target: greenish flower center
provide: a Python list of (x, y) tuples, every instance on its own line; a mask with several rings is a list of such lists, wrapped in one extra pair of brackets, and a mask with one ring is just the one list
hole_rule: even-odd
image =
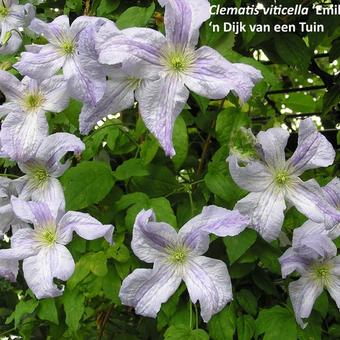
[(182, 247), (177, 247), (175, 248), (170, 250), (170, 262), (177, 265), (184, 264), (186, 261), (188, 256), (188, 252), (186, 248)]
[(173, 46), (167, 46), (162, 52), (161, 64), (163, 64), (169, 71), (177, 73), (183, 73), (187, 71), (191, 67), (195, 60), (195, 55), (193, 50), (187, 49), (183, 50), (182, 48), (177, 48)]
[(75, 47), (73, 42), (71, 41), (65, 41), (61, 46), (63, 52), (67, 55), (72, 55), (75, 51)]
[(5, 17), (7, 16), (9, 12), (8, 8), (1, 6), (0, 9), (0, 17)]
[(42, 232), (40, 236), (40, 240), (42, 241), (44, 245), (49, 246), (51, 246), (55, 244), (57, 240), (57, 235), (55, 226), (53, 226), (50, 228), (42, 231)]
[(321, 282), (324, 285), (328, 283), (330, 277), (331, 271), (331, 265), (328, 263), (324, 263), (320, 264), (318, 263), (313, 266), (313, 274), (317, 280)]
[(41, 185), (45, 183), (48, 179), (49, 178), (49, 174), (46, 169), (42, 168), (36, 168), (38, 169), (34, 169), (33, 174), (33, 178), (34, 180), (37, 185)]
[(24, 100), (25, 104), (25, 107), (29, 110), (34, 110), (38, 108), (42, 105), (44, 98), (39, 94), (30, 94), (26, 96)]
[(279, 185), (286, 185), (288, 182), (290, 178), (290, 177), (287, 171), (283, 170), (278, 172), (277, 172), (275, 176), (275, 182)]
[(184, 57), (182, 56), (173, 56), (170, 60), (171, 68), (176, 71), (181, 72), (185, 71), (187, 68), (187, 63)]

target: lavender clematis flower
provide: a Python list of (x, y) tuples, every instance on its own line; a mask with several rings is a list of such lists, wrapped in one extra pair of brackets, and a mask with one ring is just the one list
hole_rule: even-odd
[[(49, 43), (45, 45), (28, 47), (28, 52), (24, 52), (20, 61), (13, 66), (21, 73), (37, 79), (46, 79), (57, 73), (62, 67), (65, 79), (68, 79), (71, 95), (77, 99), (94, 104), (103, 96), (105, 89), (105, 68), (97, 62), (97, 54), (94, 45), (94, 41), (87, 40), (82, 42), (80, 37), (83, 30), (90, 25), (101, 24), (105, 19), (83, 16), (77, 18), (70, 27), (69, 18), (65, 15), (57, 17), (52, 23), (46, 23), (38, 19), (34, 19), (29, 28), (38, 34), (43, 34)], [(83, 45), (87, 52), (79, 53), (79, 45)], [(87, 38), (85, 34), (83, 39)]]
[(247, 100), (255, 83), (261, 79), (261, 73), (251, 66), (242, 64), (233, 64), (224, 59), (218, 52), (206, 46), (194, 50), (198, 42), (200, 25), (210, 17), (209, 3), (207, 0), (159, 0), (160, 5), (165, 6), (165, 21), (166, 37), (157, 31), (145, 28), (131, 28), (123, 30), (120, 35), (113, 31), (112, 37), (108, 37), (107, 28), (103, 26), (105, 41), (99, 40), (97, 47), (100, 52), (99, 61), (104, 64), (113, 65), (121, 62), (137, 79), (143, 79), (142, 92), (137, 92), (136, 95), (141, 115), (148, 129), (156, 136), (168, 156), (175, 156), (172, 140), (172, 136), (174, 124), (177, 117), (182, 111), (189, 96), (189, 89), (202, 96), (214, 99), (222, 99), (231, 91), (235, 92), (243, 102)]
[(64, 202), (64, 195), (62, 187), (58, 179), (70, 166), (70, 161), (61, 164), (61, 160), (67, 152), (73, 152), (78, 155), (85, 149), (85, 146), (79, 138), (71, 134), (65, 133), (56, 133), (45, 138), (37, 149), (35, 154), (30, 157), (31, 158), (24, 162), (18, 162), (18, 166), (25, 175), (21, 178), (23, 185), (22, 189), (18, 197), (27, 201), (29, 200), (45, 202)]
[(0, 43), (0, 54), (8, 54), (16, 52), (19, 48), (21, 46), (22, 40), (18, 29), (21, 28), (27, 27), (30, 23), (35, 15), (35, 11), (34, 7), (30, 4), (20, 5), (18, 0), (2, 0), (0, 7), (0, 28), (1, 32)]
[(42, 139), (48, 135), (48, 124), (45, 116), (45, 112), (61, 112), (68, 106), (69, 100), (67, 82), (63, 76), (54, 76), (40, 83), (33, 79), (26, 77), (20, 82), (16, 77), (9, 73), (4, 71), (0, 71), (0, 89), (6, 97), (6, 103), (0, 106), (0, 118), (6, 117), (2, 125), (0, 136), (2, 149), (12, 160), (21, 160), (25, 161), (36, 150)]
[(13, 195), (17, 197), (22, 189), (23, 184), (21, 179), (15, 180), (11, 180), (6, 178), (0, 177), (0, 240), (5, 233), (9, 231), (10, 227), (12, 227), (12, 233), (14, 233), (19, 229), (27, 227), (28, 225), (17, 218), (16, 217), (13, 211), (11, 203), (11, 198)]
[(209, 248), (209, 232), (220, 236), (237, 235), (247, 226), (248, 220), (236, 211), (230, 211), (214, 206), (208, 206), (203, 209), (202, 213), (185, 224), (178, 233), (168, 224), (155, 221), (153, 210), (142, 211), (137, 215), (133, 231), (132, 248), (135, 254), (143, 261), (154, 264), (153, 269), (137, 269), (123, 281), (119, 296), (123, 304), (134, 307), (137, 314), (151, 317), (155, 317), (159, 311), (162, 303), (166, 302), (179, 286), (182, 280), (186, 283), (192, 303), (200, 302), (202, 319), (207, 323), (212, 315), (223, 309), (226, 304), (232, 300), (232, 289), (230, 279), (226, 265), (221, 261), (202, 256)]
[(335, 245), (327, 235), (327, 233), (321, 225), (313, 225), (305, 225), (302, 227), (294, 230), (293, 242), (292, 247), (287, 250), (279, 259), (282, 269), (282, 275), (284, 278), (295, 270), (301, 275), (300, 279), (289, 284), (289, 293), (290, 297), (298, 324), (303, 328), (308, 325), (302, 321), (304, 318), (308, 318), (312, 310), (315, 301), (322, 292), (324, 288), (327, 289), (331, 296), (335, 301), (340, 310), (340, 256), (336, 256), (337, 250)]
[(323, 135), (319, 133), (311, 119), (306, 119), (300, 123), (298, 146), (292, 157), (286, 161), (284, 151), (289, 135), (287, 131), (281, 128), (272, 128), (257, 135), (256, 146), (259, 151), (259, 160), (251, 159), (247, 161), (243, 160), (244, 166), (240, 166), (238, 157), (232, 154), (228, 159), (231, 176), (240, 187), (252, 192), (236, 204), (236, 209), (251, 218), (251, 225), (266, 241), (272, 241), (278, 237), (283, 223), (286, 206), (286, 201), (312, 220), (319, 223), (324, 223), (329, 226), (334, 225), (335, 221), (340, 218), (340, 214), (334, 211), (330, 215), (329, 204), (323, 199), (323, 192), (315, 180), (304, 182), (298, 177), (306, 170), (321, 167), (327, 167), (333, 163), (335, 156), (335, 152), (332, 146)]
[(84, 239), (93, 240), (104, 236), (108, 242), (112, 242), (113, 225), (103, 225), (88, 214), (70, 211), (65, 214), (62, 208), (50, 200), (49, 207), (46, 203), (28, 202), (17, 199), (12, 197), (12, 204), (15, 214), (23, 221), (34, 225), (34, 229), (28, 228), (18, 230), (11, 238), (11, 249), (0, 249), (0, 274), (13, 280), (16, 276), (18, 263), (19, 260), (23, 260), (23, 269), (25, 279), (29, 287), (38, 299), (59, 296), (63, 294), (63, 288), (59, 289), (53, 282), (53, 278), (57, 278), (66, 282), (74, 272), (75, 265), (71, 254), (65, 246), (71, 241), (73, 232), (75, 232)]

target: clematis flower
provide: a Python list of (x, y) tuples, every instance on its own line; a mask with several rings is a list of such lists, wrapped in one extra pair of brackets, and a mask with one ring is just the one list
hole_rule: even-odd
[(0, 71), (0, 89), (4, 94), (7, 102), (0, 106), (0, 118), (6, 117), (2, 124), (0, 136), (2, 149), (11, 159), (16, 161), (28, 159), (37, 148), (43, 138), (48, 135), (48, 123), (45, 114), (47, 112), (61, 112), (68, 106), (69, 100), (67, 82), (63, 76), (54, 76), (40, 83), (36, 80), (26, 77), (20, 82), (16, 77), (9, 73), (4, 71)]
[(292, 247), (287, 250), (279, 259), (281, 265), (283, 279), (296, 270), (301, 275), (300, 279), (289, 284), (289, 293), (290, 297), (298, 324), (304, 329), (307, 325), (302, 319), (308, 318), (312, 310), (315, 301), (325, 288), (335, 301), (340, 310), (340, 256), (337, 256), (337, 249), (335, 245), (327, 235), (326, 230), (320, 225), (305, 225), (305, 226), (294, 230), (293, 242)]
[(75, 232), (81, 237), (87, 240), (92, 240), (103, 237), (110, 243), (112, 242), (113, 225), (103, 225), (88, 214), (70, 211), (65, 214), (62, 208), (51, 201), (47, 204), (34, 202), (27, 202), (16, 198), (12, 198), (12, 204), (14, 213), (24, 222), (32, 224), (35, 228), (27, 228), (18, 230), (11, 238), (11, 249), (0, 249), (0, 275), (8, 273), (5, 277), (15, 278), (19, 259), (23, 261), (23, 270), (25, 279), (29, 287), (38, 299), (60, 296), (63, 292), (63, 286), (60, 290), (53, 282), (54, 277), (66, 282), (74, 272), (75, 265), (71, 254), (65, 246), (71, 241), (73, 232)]
[(27, 201), (29, 200), (47, 202), (64, 202), (64, 194), (63, 189), (58, 179), (69, 167), (72, 161), (61, 162), (61, 159), (65, 156), (67, 152), (73, 152), (78, 156), (85, 148), (85, 146), (79, 138), (71, 134), (65, 133), (56, 133), (45, 138), (40, 145), (33, 156), (25, 162), (18, 162), (18, 166), (25, 175), (21, 178), (22, 184), (22, 189), (18, 197)]
[[(97, 56), (93, 41), (80, 42), (80, 33), (89, 25), (105, 21), (105, 19), (83, 16), (76, 18), (70, 27), (69, 18), (65, 15), (57, 17), (52, 23), (46, 23), (38, 19), (34, 19), (29, 28), (37, 34), (43, 34), (49, 43), (45, 45), (35, 45), (28, 47), (28, 52), (23, 53), (20, 61), (13, 66), (20, 72), (32, 78), (41, 80), (49, 78), (55, 74), (62, 68), (64, 76), (69, 82), (69, 86), (72, 96), (81, 101), (90, 102), (94, 105), (103, 95), (105, 90), (105, 68), (97, 62)], [(80, 58), (78, 47), (80, 43), (87, 46), (87, 53)]]
[(8, 54), (16, 52), (19, 48), (21, 46), (22, 40), (20, 35), (18, 29), (27, 27), (35, 16), (35, 10), (32, 4), (19, 5), (19, 0), (2, 0), (0, 7), (0, 27), (1, 33), (0, 42), (1, 46), (0, 51), (1, 54)]
[(340, 214), (334, 211), (330, 211), (321, 189), (315, 180), (303, 181), (298, 177), (306, 170), (329, 166), (334, 162), (335, 152), (332, 146), (323, 135), (319, 133), (311, 119), (306, 119), (300, 124), (297, 150), (287, 162), (285, 156), (285, 149), (289, 135), (287, 131), (281, 128), (273, 128), (258, 134), (256, 139), (259, 159), (241, 160), (246, 166), (240, 166), (240, 158), (232, 154), (228, 159), (230, 172), (233, 179), (241, 188), (251, 192), (234, 206), (242, 213), (251, 218), (251, 225), (265, 240), (270, 241), (278, 238), (282, 225), (287, 202), (315, 222), (324, 223), (329, 226), (334, 225), (335, 221), (340, 218)]
[(174, 228), (165, 223), (155, 221), (155, 216), (152, 210), (142, 210), (136, 217), (133, 231), (132, 248), (134, 253), (143, 261), (154, 264), (153, 269), (137, 269), (123, 281), (119, 296), (123, 304), (134, 307), (137, 314), (155, 318), (161, 307), (162, 303), (166, 302), (177, 289), (183, 279), (187, 287), (192, 303), (200, 302), (201, 310), (201, 315), (204, 321), (208, 322), (212, 315), (223, 309), (226, 304), (232, 300), (232, 291), (231, 282), (225, 262), (202, 256), (209, 249), (209, 232), (221, 236), (233, 236), (238, 234), (247, 227), (248, 220), (236, 211), (230, 211), (214, 206), (208, 206), (203, 209), (202, 213), (186, 223), (177, 234)]
[(175, 152), (172, 141), (173, 128), (177, 117), (183, 109), (189, 97), (189, 89), (202, 96), (213, 99), (222, 99), (231, 91), (237, 94), (243, 102), (249, 98), (254, 84), (261, 79), (261, 73), (251, 66), (237, 63), (233, 64), (224, 59), (218, 52), (206, 46), (195, 49), (198, 42), (200, 25), (210, 17), (210, 6), (208, 0), (159, 0), (160, 5), (165, 6), (165, 22), (166, 38), (160, 32), (146, 28), (130, 28), (123, 30), (120, 35), (114, 30), (110, 38), (107, 32), (107, 27), (103, 26), (103, 38), (98, 40), (99, 60), (102, 64), (114, 65), (120, 62), (133, 74), (134, 78), (143, 79), (142, 92), (136, 91), (136, 97), (141, 115), (147, 127), (156, 137), (168, 156), (174, 156)]
[(22, 188), (23, 183), (22, 183), (21, 179), (15, 180), (11, 180), (7, 178), (0, 177), (0, 240), (3, 236), (12, 226), (12, 233), (14, 233), (19, 229), (27, 227), (28, 225), (17, 218), (16, 217), (13, 211), (11, 203), (11, 198), (13, 195), (17, 197)]

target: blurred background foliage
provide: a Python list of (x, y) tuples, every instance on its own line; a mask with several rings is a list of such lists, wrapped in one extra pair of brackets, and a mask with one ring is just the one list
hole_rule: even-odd
[[(137, 107), (118, 114), (114, 113), (100, 123), (90, 135), (83, 138), (87, 148), (80, 159), (73, 159), (73, 165), (62, 178), (68, 209), (87, 211), (104, 223), (113, 223), (116, 227), (113, 247), (102, 240), (89, 242), (75, 237), (69, 248), (76, 261), (76, 271), (67, 283), (64, 296), (58, 298), (38, 301), (26, 287), (22, 275), (14, 285), (0, 279), (0, 338), (18, 335), (26, 339), (163, 339), (174, 340), (283, 339), (287, 340), (340, 339), (340, 314), (334, 302), (324, 292), (314, 307), (308, 328), (301, 330), (296, 324), (287, 292), (288, 283), (293, 279), (281, 280), (278, 258), (285, 249), (287, 238), (267, 244), (253, 230), (246, 230), (237, 237), (213, 240), (208, 254), (227, 262), (233, 283), (234, 301), (206, 325), (196, 316), (196, 306), (192, 307), (184, 286), (164, 305), (156, 320), (136, 316), (132, 309), (121, 306), (118, 296), (121, 281), (135, 268), (142, 265), (130, 250), (131, 233), (135, 216), (141, 209), (153, 208), (159, 220), (165, 221), (178, 228), (209, 203), (232, 209), (235, 203), (246, 194), (231, 179), (225, 160), (231, 149), (244, 153), (250, 152), (249, 143), (245, 128), (252, 128), (254, 133), (275, 126), (283, 126), (292, 133), (287, 150), (287, 157), (295, 148), (297, 139), (296, 130), (301, 119), (311, 116), (337, 150), (340, 143), (340, 64), (340, 16), (315, 16), (311, 11), (307, 17), (281, 16), (213, 17), (214, 22), (232, 22), (280, 24), (317, 21), (325, 26), (324, 33), (244, 33), (237, 35), (230, 33), (212, 33), (207, 22), (202, 28), (200, 42), (216, 49), (230, 61), (250, 64), (262, 71), (264, 79), (254, 88), (252, 98), (242, 106), (231, 93), (225, 100), (213, 102), (191, 93), (189, 102), (176, 123), (174, 141), (177, 154), (172, 160), (166, 157), (153, 136), (148, 132), (139, 116)], [(120, 29), (135, 26), (164, 30), (162, 10), (156, 2), (131, 0), (35, 0), (38, 18), (49, 21), (65, 12), (73, 20), (82, 14), (102, 16), (114, 20)], [(66, 131), (79, 135), (78, 120), (81, 104), (73, 100), (68, 109), (60, 114), (48, 116), (51, 132)], [(304, 174), (304, 179), (315, 178), (323, 185), (339, 173), (339, 152), (335, 164), (327, 169), (310, 171)], [(286, 213), (284, 231), (290, 240), (293, 229), (301, 225), (306, 219), (293, 208)], [(14, 163), (0, 158), (1, 175), (15, 178), (22, 175)], [(12, 66), (19, 54), (15, 56), (0, 56), (0, 68), (17, 74)], [(211, 3), (234, 7), (258, 3), (244, 0), (212, 0)], [(294, 0), (261, 0), (262, 5), (280, 4), (288, 6), (302, 3)], [(24, 38), (25, 44), (43, 41), (27, 31)], [(304, 0), (303, 6), (333, 2)], [(9, 247), (5, 239), (1, 246)]]

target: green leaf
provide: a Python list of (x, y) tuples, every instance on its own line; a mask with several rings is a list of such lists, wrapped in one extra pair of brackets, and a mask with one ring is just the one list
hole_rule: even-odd
[(107, 258), (104, 252), (100, 250), (100, 252), (88, 255), (88, 262), (92, 273), (97, 276), (105, 276), (107, 273)]
[(336, 84), (327, 91), (323, 98), (323, 102), (322, 113), (325, 114), (332, 110), (340, 101), (340, 85), (338, 84)]
[(254, 316), (257, 314), (257, 300), (253, 293), (250, 291), (246, 289), (241, 289), (240, 292), (237, 293), (236, 297), (238, 302), (245, 311), (250, 314)]
[(310, 95), (306, 95), (302, 93), (294, 93), (290, 94), (288, 99), (285, 100), (284, 104), (295, 112), (314, 112), (316, 107), (316, 102), (314, 102), (313, 97)]
[(274, 42), (276, 50), (280, 57), (290, 66), (295, 66), (303, 70), (307, 70), (311, 59), (312, 54), (310, 49), (306, 45), (302, 38), (295, 34), (289, 33), (284, 34), (276, 34)]
[(23, 318), (25, 316), (28, 314), (32, 314), (35, 310), (37, 307), (39, 303), (37, 300), (30, 300), (24, 301), (26, 300), (20, 300), (17, 304), (14, 311), (8, 319), (7, 317), (6, 324), (7, 324), (13, 321), (14, 318), (16, 328), (19, 326), (20, 322)]
[(66, 319), (65, 321), (71, 332), (76, 332), (79, 327), (79, 323), (84, 313), (84, 305), (85, 299), (84, 295), (75, 290), (69, 291), (71, 290), (66, 290), (62, 298), (64, 309), (66, 315)]
[(66, 0), (65, 4), (65, 8), (72, 10), (74, 12), (81, 12), (82, 8), (82, 0)]
[(141, 147), (141, 153), (140, 153), (143, 164), (146, 165), (150, 163), (154, 158), (156, 156), (157, 152), (159, 149), (159, 143), (156, 138), (151, 135), (148, 135), (148, 136), (144, 142)]
[(165, 333), (164, 338), (164, 340), (209, 340), (209, 336), (208, 335), (204, 330), (200, 329), (191, 330), (188, 326), (182, 325), (178, 325), (176, 326), (170, 326)]
[(53, 299), (44, 299), (39, 302), (38, 315), (38, 317), (42, 320), (46, 320), (58, 325), (59, 324), (57, 308), (56, 309), (55, 300)]
[(227, 306), (220, 312), (212, 317), (208, 324), (208, 328), (211, 339), (216, 340), (232, 340), (235, 332), (236, 324), (236, 313), (235, 308), (233, 302)]
[(232, 264), (240, 258), (255, 242), (257, 238), (257, 234), (254, 230), (248, 229), (247, 229), (243, 231), (243, 232), (236, 236), (232, 237), (227, 237), (223, 239), (223, 240), (225, 244), (230, 264)]
[(229, 146), (231, 140), (240, 128), (241, 127), (250, 124), (250, 120), (247, 114), (235, 108), (227, 108), (219, 113), (217, 117), (216, 126), (216, 136), (218, 141), (221, 145), (225, 145)]
[(255, 332), (255, 320), (249, 315), (241, 315), (237, 320), (237, 328), (238, 340), (252, 340)]
[(159, 198), (151, 199), (150, 202), (150, 206), (154, 211), (156, 215), (157, 220), (160, 221), (165, 222), (169, 224), (174, 227), (178, 226), (177, 225), (177, 220), (170, 203), (166, 198), (161, 197)]
[(154, 13), (155, 9), (155, 5), (153, 2), (150, 7), (131, 7), (121, 14), (116, 23), (119, 29), (122, 29), (130, 27), (142, 27), (146, 26), (149, 21)]
[(322, 317), (322, 318), (326, 318), (328, 311), (329, 304), (328, 299), (327, 293), (324, 291), (317, 299), (315, 302), (313, 309), (314, 309), (319, 312)]
[(332, 46), (330, 50), (329, 51), (329, 56), (330, 62), (332, 62), (340, 57), (340, 38), (337, 38), (339, 39), (335, 39), (332, 43)]
[(114, 180), (110, 166), (105, 163), (96, 161), (89, 162), (87, 161), (81, 163), (77, 166), (68, 170), (61, 178), (61, 182), (64, 188), (67, 205), (68, 210), (78, 210), (83, 209), (93, 204), (98, 203), (104, 199), (111, 190), (114, 184)]
[(97, 15), (99, 16), (103, 16), (111, 13), (116, 10), (119, 6), (120, 4), (120, 0), (101, 0), (100, 4), (97, 9)]
[(143, 164), (141, 159), (130, 159), (126, 161), (122, 164), (123, 165), (118, 166), (114, 174), (117, 180), (126, 180), (132, 177), (141, 177), (149, 175), (149, 173), (147, 169), (144, 164)]
[(127, 262), (130, 258), (130, 254), (129, 249), (123, 244), (119, 244), (117, 243), (115, 244), (109, 248), (108, 248), (106, 252), (107, 256), (112, 258), (119, 262)]
[(115, 211), (119, 212), (120, 211), (124, 210), (137, 203), (138, 202), (142, 202), (146, 204), (149, 202), (149, 199), (147, 195), (141, 192), (136, 192), (122, 196), (120, 200), (115, 203)]
[(280, 306), (276, 306), (269, 309), (262, 310), (259, 315), (256, 321), (256, 337), (264, 333), (264, 337), (263, 340), (275, 340), (279, 339), (292, 340), (297, 340), (297, 325), (293, 314), (287, 309)]
[(84, 255), (86, 256), (81, 257), (79, 261), (76, 263), (75, 270), (73, 274), (69, 280), (68, 279), (67, 285), (71, 290), (75, 288), (81, 281), (85, 279), (90, 272), (90, 266), (88, 260), (88, 256), (90, 255)]
[(184, 119), (180, 116), (179, 116), (176, 121), (175, 123), (173, 135), (173, 142), (176, 153), (176, 154), (172, 159), (176, 169), (178, 170), (184, 162), (186, 160), (188, 152), (188, 145), (189, 147), (187, 128)]

